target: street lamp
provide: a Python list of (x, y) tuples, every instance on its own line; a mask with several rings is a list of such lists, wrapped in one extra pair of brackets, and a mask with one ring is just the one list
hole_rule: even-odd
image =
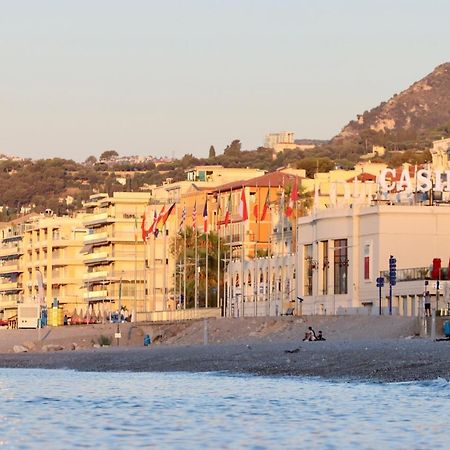
[(121, 314), (121, 307), (122, 287), (123, 272), (122, 270), (119, 283), (118, 302), (118, 311), (117, 324), (117, 328), (115, 336), (117, 341), (117, 346), (119, 346), (119, 344), (121, 336), (120, 330)]

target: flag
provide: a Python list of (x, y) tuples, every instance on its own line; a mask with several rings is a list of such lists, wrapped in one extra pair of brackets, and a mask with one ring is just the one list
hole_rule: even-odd
[(197, 224), (197, 213), (196, 206), (196, 202), (195, 200), (192, 212), (192, 228), (196, 228)]
[(226, 213), (225, 211), (224, 223), (226, 227), (230, 222), (231, 216), (232, 199), (231, 196), (231, 192), (230, 192), (227, 204)]
[(246, 199), (245, 194), (245, 190), (246, 189), (242, 188), (241, 197), (240, 201), (239, 210), (242, 220), (244, 221), (248, 220), (248, 213)]
[(185, 222), (186, 218), (186, 207), (187, 206), (183, 205), (183, 209), (182, 210), (180, 223), (179, 228), (179, 233)]
[(270, 185), (269, 187), (266, 196), (265, 203), (264, 203), (262, 212), (260, 221), (264, 221), (266, 219), (267, 211), (269, 210), (270, 202)]
[(145, 210), (144, 213), (142, 220), (141, 227), (142, 240), (145, 242), (146, 242), (148, 234), (147, 233), (148, 228), (146, 212)]
[(203, 229), (204, 233), (208, 233), (208, 214), (207, 201), (207, 197), (205, 200), (205, 203), (203, 211)]
[(164, 215), (162, 219), (162, 225), (163, 227), (166, 223), (175, 206), (175, 203), (173, 203), (169, 208), (167, 211)]
[(147, 231), (147, 236), (154, 233), (155, 228), (157, 220), (157, 214), (155, 209), (154, 212), (153, 221), (150, 227)]
[(155, 239), (159, 234), (159, 232), (158, 225), (163, 218), (165, 214), (165, 205), (163, 205), (163, 206), (155, 221), (154, 226), (153, 232)]
[(295, 178), (290, 195), (288, 207), (286, 209), (285, 213), (287, 217), (290, 217), (293, 213), (294, 212), (296, 203), (298, 199), (298, 177), (295, 177)]
[(221, 230), (220, 229), (220, 219), (221, 215), (220, 198), (220, 191), (219, 194), (217, 197), (217, 208), (216, 213), (217, 231)]
[(253, 208), (253, 214), (256, 220), (257, 221), (258, 221), (259, 211), (259, 207), (258, 203), (255, 203), (255, 204)]

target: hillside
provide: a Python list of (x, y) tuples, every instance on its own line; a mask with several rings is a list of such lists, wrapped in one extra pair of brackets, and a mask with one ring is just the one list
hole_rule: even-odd
[(357, 116), (357, 120), (351, 120), (331, 142), (336, 145), (355, 144), (363, 145), (366, 150), (368, 140), (370, 144), (384, 145), (391, 149), (395, 149), (404, 144), (410, 147), (423, 148), (433, 139), (449, 135), (450, 115), (450, 63), (445, 63), (435, 68), (433, 72), (413, 84), (405, 90), (392, 96), (387, 102), (383, 102), (376, 107)]

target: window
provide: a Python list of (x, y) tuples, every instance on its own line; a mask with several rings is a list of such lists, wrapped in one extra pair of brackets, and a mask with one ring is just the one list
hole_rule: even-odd
[(363, 255), (364, 259), (363, 264), (364, 262), (364, 280), (371, 280), (370, 271), (370, 258), (371, 248), (370, 244), (365, 244), (364, 247), (364, 253)]
[(312, 295), (313, 291), (312, 283), (313, 275), (313, 268), (312, 249), (312, 245), (310, 244), (304, 246), (304, 295)]
[(328, 293), (329, 270), (329, 262), (328, 245), (328, 241), (323, 241), (319, 244), (321, 245), (322, 261), (322, 285), (321, 287), (322, 295), (327, 295)]
[(339, 239), (334, 241), (334, 294), (347, 294), (348, 292), (347, 282), (348, 274), (348, 248), (347, 239)]

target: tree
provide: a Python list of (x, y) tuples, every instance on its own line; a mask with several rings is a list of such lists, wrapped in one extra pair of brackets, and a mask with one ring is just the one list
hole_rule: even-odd
[(305, 169), (307, 177), (313, 177), (314, 173), (321, 172), (328, 172), (335, 168), (335, 163), (331, 159), (327, 158), (322, 158), (308, 157), (298, 161), (297, 166), (298, 168)]
[(86, 157), (85, 164), (88, 165), (93, 165), (97, 162), (97, 158), (94, 156), (92, 155), (87, 158)]
[[(184, 248), (184, 233), (186, 233), (186, 258), (187, 262), (186, 273), (186, 307), (190, 308), (195, 306), (195, 266), (194, 262), (195, 254), (195, 235), (194, 230), (190, 227), (186, 227), (182, 233), (178, 234), (171, 244), (171, 252), (176, 258), (177, 266), (184, 264), (184, 254), (182, 249)], [(217, 296), (217, 268), (218, 256), (217, 252), (218, 246), (218, 234), (211, 231), (208, 235), (208, 293), (209, 305), (215, 305)], [(197, 240), (198, 258), (200, 270), (198, 288), (198, 305), (202, 307), (206, 305), (206, 274), (205, 270), (206, 252), (206, 234), (198, 230)], [(225, 269), (223, 261), (221, 261), (220, 276), (220, 297), (223, 298), (224, 278), (223, 274)], [(220, 249), (221, 255), (225, 255), (226, 248), (221, 241)]]
[(119, 156), (118, 152), (114, 150), (108, 150), (106, 151), (105, 151), (101, 154), (99, 159), (102, 160), (111, 160)]
[(215, 149), (213, 145), (211, 145), (209, 150), (209, 154), (208, 158), (211, 159), (215, 158), (216, 157), (216, 153)]
[(239, 139), (236, 139), (232, 141), (230, 145), (227, 146), (224, 150), (224, 155), (231, 156), (236, 156), (240, 154), (241, 150), (241, 143)]

